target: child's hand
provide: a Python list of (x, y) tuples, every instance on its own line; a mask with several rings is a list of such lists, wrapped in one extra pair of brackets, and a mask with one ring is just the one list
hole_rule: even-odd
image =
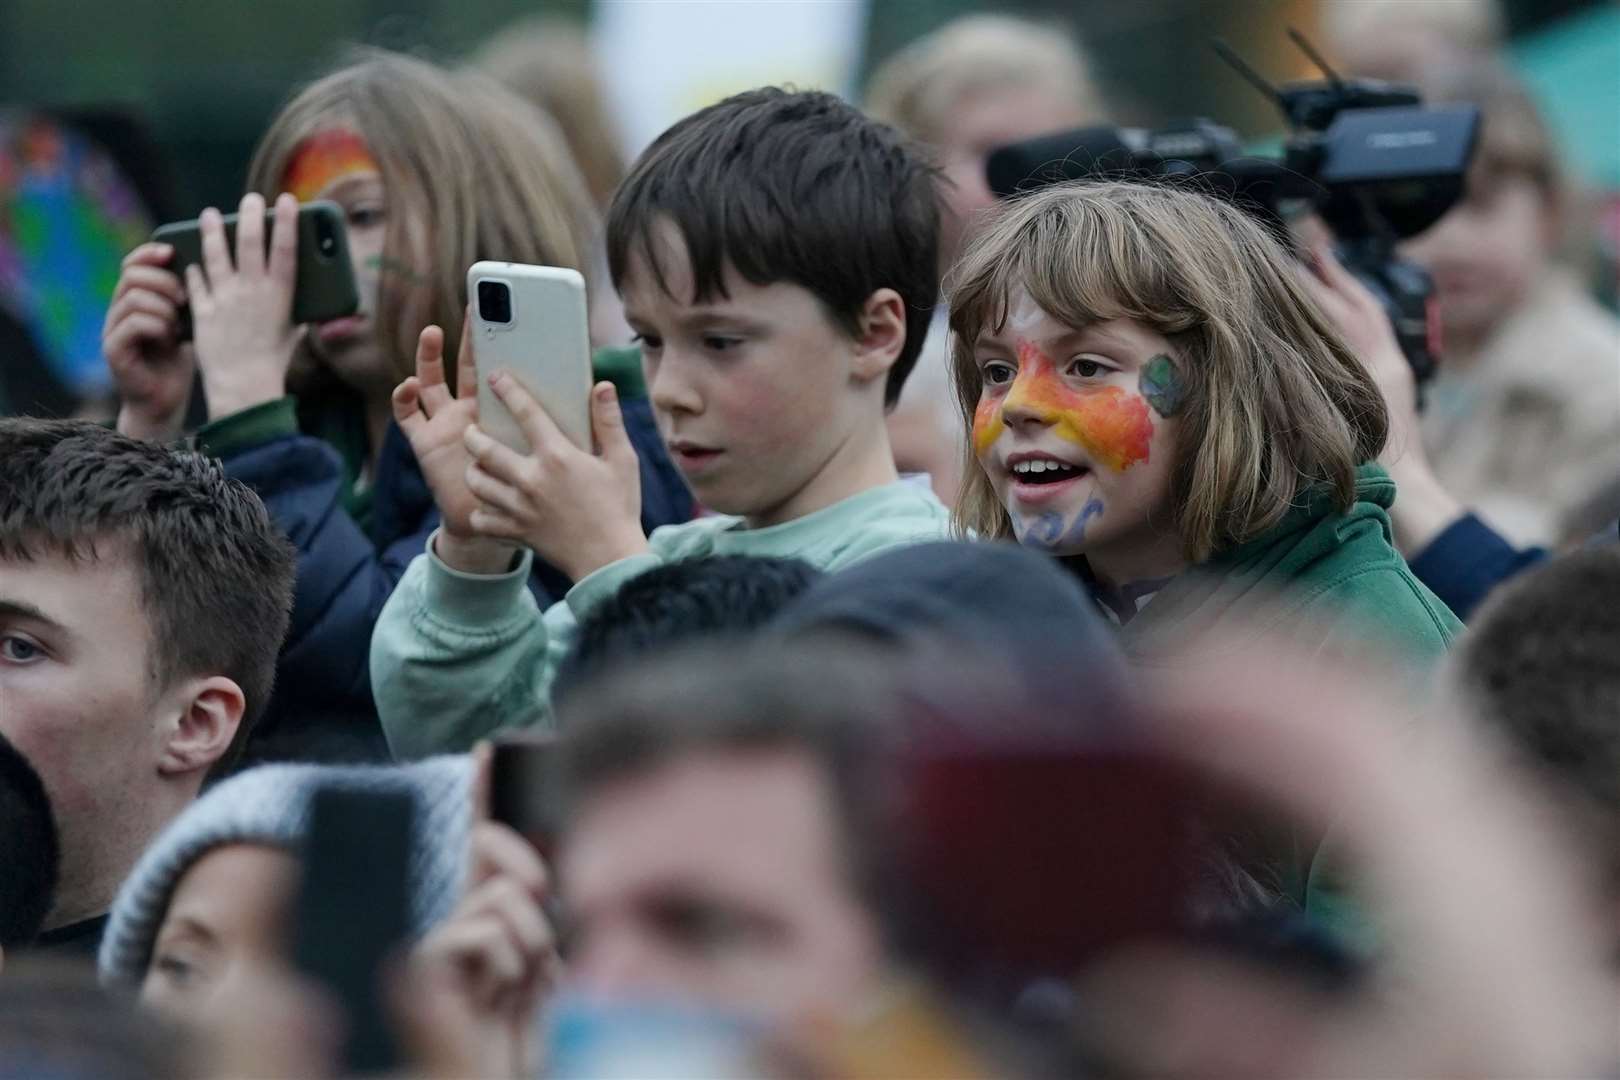
[(547, 868), (535, 849), (505, 825), (480, 821), (474, 825), (471, 838), (473, 860), (468, 892), (455, 910), (412, 951), (402, 1013), (418, 1063), (431, 1075), (533, 1076), (535, 1055), (529, 1039), (537, 1011), (562, 970), (554, 933), (542, 906), (549, 889)]
[(286, 375), (301, 329), (291, 323), (297, 252), (297, 200), (286, 194), (277, 199), (268, 260), (264, 253), (265, 207), (263, 197), (250, 192), (241, 200), (234, 266), (220, 213), (211, 207), (200, 216), (204, 269), (192, 265), (186, 269), (186, 284), (191, 303), (196, 349), (211, 419), (225, 416), (284, 396)]
[(647, 541), (640, 524), (640, 476), (637, 456), (628, 436), (612, 383), (600, 383), (592, 391), (592, 427), (599, 452), (596, 456), (572, 445), (532, 395), (507, 372), (499, 372), (490, 380), (494, 390), (519, 423), (533, 449), (529, 455), (517, 453), (474, 426), (467, 430), (464, 444), (475, 461), (467, 475), (468, 484), (483, 506), (472, 514), (472, 524), (483, 536), (523, 542), (577, 582), (604, 565), (647, 551)]
[(430, 325), (420, 334), (416, 358), (416, 373), (396, 387), (392, 399), (395, 420), (407, 438), (442, 515), (442, 527), (436, 552), (449, 566), (470, 573), (501, 573), (512, 563), (513, 545), (479, 538), (470, 519), (481, 504), (468, 485), (467, 475), (472, 462), (462, 442), (466, 431), (477, 419), (476, 375), (468, 322), (465, 315), (457, 362), (456, 393), (447, 383), (443, 359), (444, 337), (441, 327)]
[(121, 433), (138, 438), (168, 440), (180, 433), (191, 389), (195, 357), (190, 347), (179, 344), (179, 310), (186, 302), (186, 290), (179, 277), (166, 267), (174, 252), (169, 244), (147, 243), (132, 250), (123, 261), (120, 277), (104, 324), (102, 339), (103, 352), (121, 403), (117, 427)]

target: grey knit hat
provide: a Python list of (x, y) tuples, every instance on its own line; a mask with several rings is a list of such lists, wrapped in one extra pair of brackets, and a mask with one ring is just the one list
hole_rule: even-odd
[(143, 979), (172, 895), (185, 872), (206, 853), (225, 844), (248, 842), (296, 849), (303, 839), (313, 792), (330, 784), (358, 790), (407, 790), (416, 798), (417, 812), (409, 868), (409, 910), (413, 935), (419, 936), (448, 914), (460, 895), (467, 859), (473, 760), (464, 755), (437, 757), (406, 766), (345, 767), (305, 764), (274, 764), (251, 769), (217, 785), (184, 810), (148, 848), (122, 886), (111, 911), (98, 959), (101, 982), (110, 986), (136, 988)]

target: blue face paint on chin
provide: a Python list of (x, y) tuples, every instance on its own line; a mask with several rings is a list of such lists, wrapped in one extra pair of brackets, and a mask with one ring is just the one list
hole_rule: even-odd
[(1090, 519), (1101, 515), (1106, 507), (1100, 498), (1091, 497), (1071, 522), (1066, 522), (1064, 516), (1055, 511), (1044, 512), (1032, 518), (1013, 516), (1014, 531), (1019, 544), (1054, 554), (1072, 553), (1080, 548), (1084, 543)]

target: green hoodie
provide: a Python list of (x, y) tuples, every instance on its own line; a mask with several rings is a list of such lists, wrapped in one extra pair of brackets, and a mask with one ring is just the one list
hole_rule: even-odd
[(1277, 631), (1318, 651), (1356, 642), (1384, 648), (1423, 671), (1440, 658), (1463, 627), (1449, 609), (1414, 576), (1394, 546), (1387, 510), (1395, 500), (1395, 484), (1380, 466), (1369, 464), (1358, 468), (1354, 505), (1344, 514), (1335, 509), (1332, 490), (1325, 485), (1309, 489), (1276, 526), (1250, 541), (1223, 552), (1171, 581), (1122, 629), (1122, 641), (1131, 655), (1144, 659), (1171, 648), (1199, 632), (1244, 615), (1258, 620), (1257, 629)]
[[(1217, 623), (1228, 630), (1237, 616), (1255, 619), (1254, 629), (1275, 632), (1313, 651), (1332, 653), (1341, 647), (1380, 646), (1422, 677), (1438, 661), (1463, 627), (1450, 610), (1414, 576), (1394, 546), (1388, 512), (1397, 490), (1384, 469), (1370, 464), (1358, 468), (1355, 504), (1344, 514), (1336, 510), (1332, 491), (1326, 485), (1309, 490), (1278, 524), (1255, 539), (1217, 555), (1167, 584), (1122, 630), (1122, 641), (1133, 658), (1151, 664), (1156, 656)], [(1285, 887), (1317, 921), (1351, 947), (1370, 948), (1376, 932), (1354, 902), (1343, 894), (1332, 856), (1323, 857), (1319, 842), (1295, 835), (1284, 869)]]

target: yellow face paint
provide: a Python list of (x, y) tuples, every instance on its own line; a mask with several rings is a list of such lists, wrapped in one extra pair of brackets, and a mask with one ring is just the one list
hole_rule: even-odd
[(976, 453), (983, 458), (1005, 429), (1004, 411), (1019, 408), (1046, 421), (1058, 437), (1084, 448), (1093, 461), (1118, 471), (1148, 460), (1153, 427), (1146, 401), (1115, 386), (1076, 390), (1064, 383), (1053, 360), (1030, 341), (1018, 343), (1019, 372), (1004, 396), (997, 398), (982, 395), (974, 416), (973, 441)]

